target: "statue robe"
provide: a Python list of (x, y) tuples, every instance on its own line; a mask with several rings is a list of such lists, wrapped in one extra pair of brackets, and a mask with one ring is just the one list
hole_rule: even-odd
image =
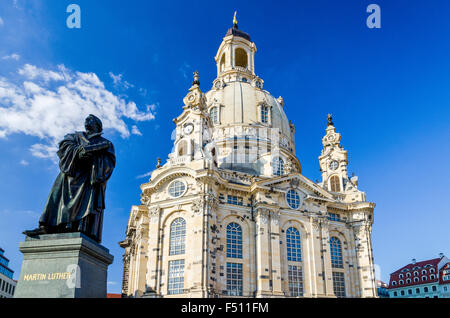
[[(103, 137), (99, 133), (89, 136), (84, 131), (66, 135), (60, 143), (58, 152), (60, 172), (55, 181), (39, 223), (48, 228), (64, 228), (70, 231), (82, 231), (100, 241), (101, 240), (102, 216), (105, 205), (105, 194), (106, 184), (114, 169), (116, 161), (113, 144)], [(109, 148), (92, 153), (92, 158), (80, 158), (79, 155), (84, 145), (101, 143), (109, 142)], [(88, 224), (92, 222), (90, 216), (95, 216), (96, 225)]]

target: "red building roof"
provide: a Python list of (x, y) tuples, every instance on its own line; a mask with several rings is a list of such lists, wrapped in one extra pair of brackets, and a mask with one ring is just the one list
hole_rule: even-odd
[(120, 294), (116, 294), (108, 293), (107, 296), (107, 298), (122, 298), (122, 295)]
[(442, 284), (450, 284), (450, 279), (448, 278), (444, 280), (444, 276), (449, 277), (450, 277), (450, 262), (449, 262), (443, 266), (442, 267), (439, 273), (439, 283)]
[(426, 284), (439, 281), (438, 269), (437, 266), (441, 259), (442, 258), (437, 258), (433, 259), (419, 262), (411, 263), (390, 274), (389, 289)]

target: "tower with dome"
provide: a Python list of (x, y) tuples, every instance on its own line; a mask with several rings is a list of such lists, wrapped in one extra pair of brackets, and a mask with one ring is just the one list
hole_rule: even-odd
[(302, 174), (302, 167), (295, 150), (295, 126), (288, 119), (284, 111), (285, 104), (282, 97), (275, 98), (265, 89), (263, 79), (257, 76), (255, 69), (256, 46), (248, 34), (239, 29), (236, 18), (226, 34), (216, 54), (217, 76), (208, 92), (203, 93), (200, 88), (200, 75), (195, 71), (192, 85), (184, 98), (180, 116), (175, 119), (176, 133), (173, 150), (164, 162), (159, 161), (148, 182), (141, 185), (141, 204), (132, 206), (125, 238), (120, 244), (125, 249), (122, 294), (129, 297), (376, 297), (376, 285), (371, 240), (374, 204), (366, 201), (365, 193), (358, 189), (358, 177), (347, 175), (348, 153), (340, 144), (341, 136), (336, 130), (330, 114), (322, 142), (324, 147), (319, 157), (322, 179), (320, 183), (312, 181)]

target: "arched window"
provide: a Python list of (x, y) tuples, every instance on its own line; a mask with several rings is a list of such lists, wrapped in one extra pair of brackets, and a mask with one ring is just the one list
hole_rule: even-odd
[(242, 229), (240, 225), (236, 223), (230, 223), (227, 227), (227, 257), (230, 258), (242, 258)]
[(429, 271), (431, 272), (429, 273), (434, 273), (435, 271), (434, 267), (433, 269), (432, 267)]
[(183, 140), (179, 142), (178, 147), (178, 156), (183, 156), (187, 154), (187, 141), (185, 140)]
[(269, 107), (267, 106), (261, 106), (261, 122), (264, 123), (268, 123), (268, 121)]
[(417, 277), (415, 277), (414, 280), (414, 282), (419, 282), (419, 278)]
[(397, 282), (396, 281), (392, 281), (392, 286), (396, 286), (397, 284)]
[(414, 274), (414, 276), (419, 276), (419, 272), (417, 271), (415, 271)]
[(284, 163), (283, 159), (279, 157), (274, 157), (272, 163), (273, 175), (277, 176), (281, 176), (284, 175)]
[(403, 280), (399, 280), (399, 285), (403, 285), (404, 283), (404, 281)]
[(405, 275), (401, 274), (400, 273), (399, 278), (403, 278), (404, 276)]
[(409, 284), (411, 283), (411, 279), (409, 277), (407, 280), (406, 278), (406, 283)]
[(427, 280), (427, 276), (422, 276), (422, 281), (426, 281)]
[(299, 262), (301, 262), (301, 246), (300, 235), (299, 231), (295, 228), (291, 227), (287, 229), (286, 233), (286, 237), (287, 257), (288, 261)]
[(217, 107), (213, 107), (212, 109), (211, 107), (210, 114), (210, 118), (213, 124), (217, 124), (218, 122), (218, 111)]
[(245, 50), (241, 48), (237, 48), (235, 51), (235, 66), (240, 67), (247, 68), (248, 64), (248, 59), (247, 54)]
[(185, 247), (186, 225), (186, 221), (182, 218), (181, 217), (176, 219), (171, 223), (170, 228), (170, 238), (169, 251), (169, 255), (177, 255), (184, 254), (185, 252)]
[(221, 58), (220, 65), (220, 72), (223, 72), (225, 68), (225, 55), (226, 57), (225, 53), (224, 53)]
[(434, 280), (435, 279), (435, 275), (433, 274), (430, 275), (430, 280)]
[(342, 246), (340, 240), (336, 237), (332, 237), (331, 236), (330, 241), (331, 262), (333, 268), (343, 268), (343, 267)]
[(330, 190), (333, 192), (340, 192), (340, 182), (339, 177), (335, 175), (330, 178)]
[(406, 275), (407, 277), (411, 277), (411, 273), (407, 273)]

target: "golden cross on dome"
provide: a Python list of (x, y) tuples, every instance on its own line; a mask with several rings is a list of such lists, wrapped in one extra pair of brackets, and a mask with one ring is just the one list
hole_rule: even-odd
[(237, 16), (237, 11), (235, 11), (233, 21), (233, 25), (236, 26), (237, 26), (238, 20), (237, 22), (236, 14)]

